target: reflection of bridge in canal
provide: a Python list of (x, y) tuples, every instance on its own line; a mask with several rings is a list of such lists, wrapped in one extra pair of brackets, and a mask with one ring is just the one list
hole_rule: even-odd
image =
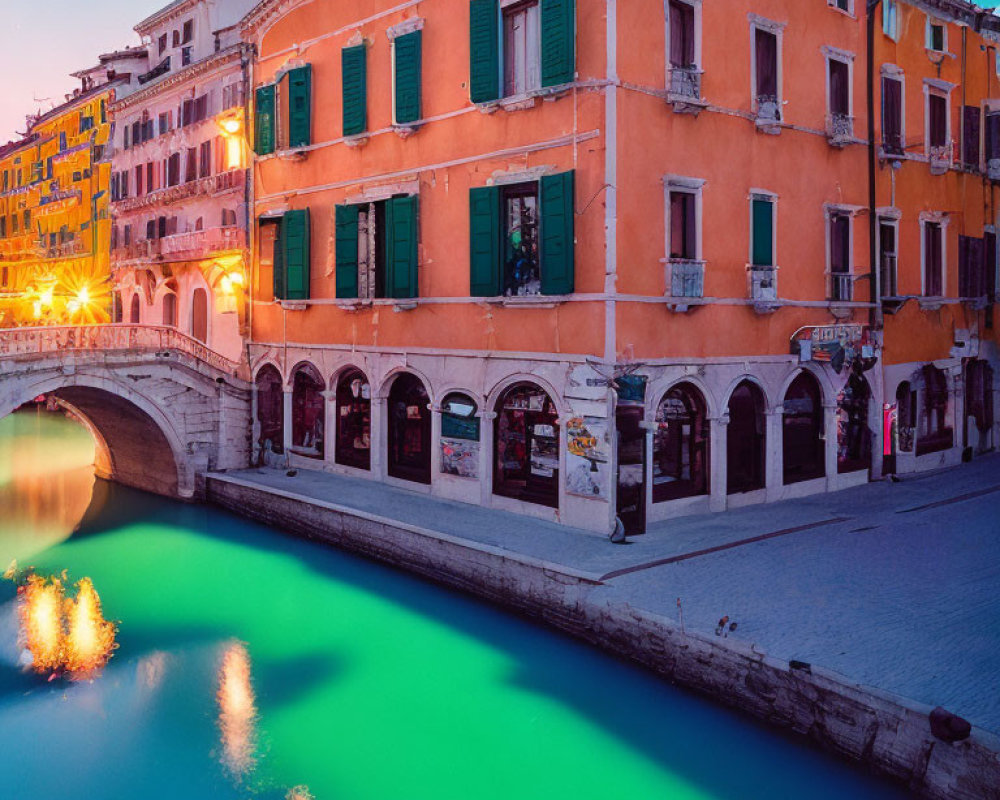
[(200, 342), (169, 326), (119, 325), (19, 328), (0, 331), (0, 418), (43, 394), (75, 413), (90, 429), (98, 446), (96, 460), (99, 474), (138, 488), (172, 496), (191, 497), (197, 493), (197, 476), (209, 470), (246, 467), (249, 444), (250, 389), (242, 366), (219, 355)]

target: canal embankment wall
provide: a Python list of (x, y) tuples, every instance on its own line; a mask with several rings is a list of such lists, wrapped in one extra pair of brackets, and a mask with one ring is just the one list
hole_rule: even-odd
[(221, 475), (209, 475), (206, 482), (207, 499), (239, 515), (393, 565), (507, 607), (651, 669), (675, 683), (750, 714), (774, 726), (804, 735), (824, 748), (895, 779), (916, 796), (954, 800), (1000, 800), (1000, 738), (974, 726), (970, 738), (949, 744), (931, 733), (930, 707), (874, 688), (856, 684), (847, 677), (819, 667), (774, 658), (741, 641), (705, 635), (613, 595), (598, 576), (494, 546), (455, 537), (429, 528)]

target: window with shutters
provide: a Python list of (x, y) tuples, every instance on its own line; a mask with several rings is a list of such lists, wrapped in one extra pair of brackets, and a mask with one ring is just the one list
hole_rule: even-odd
[(211, 141), (206, 141), (200, 144), (199, 159), (199, 177), (204, 178), (210, 176), (212, 171), (212, 160)]
[(544, 177), (540, 180), (510, 185), (475, 188), (470, 191), (470, 289), (472, 296), (499, 296), (516, 297), (571, 294), (575, 289), (574, 202), (574, 175), (572, 171)]
[(892, 217), (879, 217), (877, 230), (878, 240), (877, 250), (881, 274), (880, 281), (882, 299), (898, 298), (898, 249), (898, 236), (899, 220)]
[(365, 44), (344, 48), (341, 53), (342, 69), (342, 131), (344, 136), (356, 136), (364, 133), (367, 129), (367, 49)]
[(850, 211), (830, 207), (827, 212), (828, 266), (828, 299), (835, 302), (853, 301), (853, 261), (852, 216)]
[(701, 256), (701, 196), (703, 180), (672, 177), (666, 180), (666, 296), (688, 298), (703, 297), (704, 271), (705, 263)]
[(892, 155), (902, 155), (905, 151), (904, 121), (903, 106), (903, 83), (901, 71), (894, 70), (893, 74), (884, 74), (881, 81), (882, 97), (881, 117), (882, 133), (882, 146), (885, 153)]
[(752, 47), (751, 64), (754, 108), (758, 122), (773, 123), (782, 120), (781, 73), (781, 34), (782, 28), (780, 24), (754, 17), (751, 27), (751, 43)]
[(777, 301), (776, 279), (777, 275), (775, 252), (777, 239), (776, 234), (776, 214), (777, 198), (773, 194), (755, 190), (750, 195), (751, 234), (750, 242), (749, 285), (749, 298), (755, 302)]
[(418, 297), (417, 196), (401, 195), (386, 199), (358, 204), (337, 206), (335, 211), (336, 239), (336, 296), (341, 299), (356, 298), (363, 299), (386, 298), (404, 299)]
[(962, 128), (962, 162), (966, 169), (976, 171), (981, 170), (981, 147), (982, 109), (978, 106), (965, 105), (963, 109)]
[(944, 168), (951, 165), (952, 153), (949, 102), (949, 93), (925, 83), (926, 103), (926, 121), (925, 138), (928, 156), (931, 161), (932, 172), (937, 164)]
[(824, 48), (827, 58), (827, 134), (832, 144), (838, 145), (850, 141), (853, 137), (851, 65), (853, 60), (853, 54), (831, 48)]
[[(255, 125), (254, 148), (257, 155), (267, 155), (276, 151), (306, 147), (311, 144), (311, 65), (306, 65), (289, 70), (278, 77), (276, 82), (257, 88), (255, 95)], [(233, 97), (239, 98), (238, 86), (233, 84)]]
[(701, 43), (700, 39), (701, 25), (701, 3), (690, 0), (670, 0), (667, 6), (668, 90), (672, 97), (698, 100), (701, 96)]
[(161, 136), (167, 133), (171, 129), (170, 118), (170, 112), (164, 112), (159, 114), (158, 119), (158, 131)]
[(392, 46), (393, 83), (393, 123), (397, 125), (408, 125), (418, 121), (422, 116), (421, 101), (422, 38), (421, 29), (394, 38)]
[(944, 227), (941, 221), (924, 218), (921, 223), (922, 294), (927, 297), (939, 297), (943, 296), (945, 272), (945, 246)]
[(575, 18), (576, 0), (470, 0), (470, 96), (473, 103), (493, 102), (505, 96), (517, 96), (545, 87), (552, 87), (572, 82), (575, 77)]
[(197, 170), (197, 148), (186, 148), (185, 182), (190, 182), (197, 179), (198, 175)]
[(899, 41), (900, 29), (900, 24), (899, 17), (900, 13), (899, 0), (882, 0), (882, 28), (884, 35), (895, 41)]
[[(180, 153), (172, 153), (167, 160), (167, 186), (175, 186), (181, 183), (180, 174)], [(124, 196), (127, 196), (127, 184), (124, 190)]]
[(275, 300), (307, 300), (310, 296), (310, 261), (311, 257), (309, 208), (292, 210), (277, 218), (261, 218), (260, 223), (262, 266), (266, 266), (266, 259), (271, 256), (273, 296)]
[(135, 175), (135, 193), (137, 197), (143, 194), (143, 189), (144, 167), (141, 165), (134, 167)]
[(984, 240), (980, 238), (959, 235), (958, 239), (959, 297), (974, 300), (985, 297), (987, 293), (986, 285)]

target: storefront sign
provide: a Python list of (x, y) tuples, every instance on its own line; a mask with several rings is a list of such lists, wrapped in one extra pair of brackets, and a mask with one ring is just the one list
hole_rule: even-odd
[[(839, 374), (845, 366), (849, 366), (858, 359), (872, 360), (876, 357), (875, 349), (868, 326), (860, 324), (838, 324), (834, 325), (802, 327), (791, 336), (791, 353), (799, 356), (801, 362), (812, 362), (828, 363)], [(864, 369), (871, 368), (865, 365)]]

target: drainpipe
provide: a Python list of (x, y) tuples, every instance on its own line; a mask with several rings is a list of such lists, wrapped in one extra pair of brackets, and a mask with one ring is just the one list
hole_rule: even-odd
[(248, 366), (251, 360), (251, 348), (253, 333), (253, 317), (255, 297), (255, 262), (254, 243), (256, 239), (255, 232), (254, 164), (250, 130), (251, 118), (251, 100), (254, 76), (253, 69), (255, 49), (254, 45), (243, 45), (241, 55), (244, 90), (244, 102), (243, 149), (247, 162), (245, 173), (245, 242), (248, 261), (247, 268), (247, 286), (243, 297), (248, 298), (247, 331), (245, 348)]
[(867, 127), (868, 149), (869, 253), (872, 274), (871, 281), (874, 304), (870, 314), (870, 324), (874, 330), (881, 330), (883, 322), (883, 313), (881, 303), (882, 288), (881, 283), (881, 265), (877, 263), (878, 257), (876, 242), (877, 232), (876, 199), (876, 155), (874, 109), (874, 60), (875, 14), (882, 0), (867, 0)]

